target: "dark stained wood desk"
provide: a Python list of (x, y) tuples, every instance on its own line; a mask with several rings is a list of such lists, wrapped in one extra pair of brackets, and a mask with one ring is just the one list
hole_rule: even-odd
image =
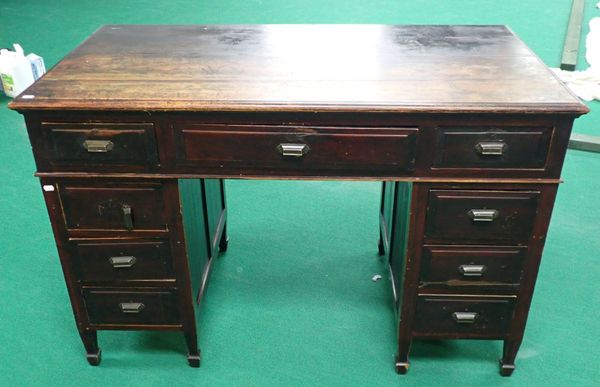
[(500, 363), (501, 375), (511, 375), (523, 335), (573, 119), (588, 111), (511, 31), (503, 26), (269, 25), (259, 26), (110, 26), (103, 27), (9, 105), (24, 114), (77, 325), (91, 365), (101, 362), (96, 332), (103, 329), (181, 330), (186, 335), (189, 365), (200, 366), (195, 313), (217, 252), (227, 249), (224, 178), (288, 179), (350, 179), (383, 181), (379, 252), (389, 258), (398, 323), (398, 351), (395, 366), (399, 374), (408, 371), (410, 345), (414, 338), (504, 340), (504, 348)]

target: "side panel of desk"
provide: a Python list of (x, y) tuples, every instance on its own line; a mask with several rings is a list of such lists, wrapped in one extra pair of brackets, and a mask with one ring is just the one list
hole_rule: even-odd
[(410, 207), (412, 200), (412, 183), (406, 182), (391, 182), (387, 181), (382, 183), (382, 202), (380, 216), (380, 234), (381, 236), (380, 245), (383, 241), (383, 248), (380, 248), (380, 254), (384, 255), (389, 263), (395, 307), (397, 311), (399, 309), (402, 298), (403, 281), (407, 256), (409, 223), (411, 214)]

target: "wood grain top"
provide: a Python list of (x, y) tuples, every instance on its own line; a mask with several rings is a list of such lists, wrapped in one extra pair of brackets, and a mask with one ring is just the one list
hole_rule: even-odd
[(402, 26), (380, 25), (108, 25), (100, 29), (9, 105), (13, 110), (31, 110), (236, 111), (354, 111), (435, 112), (562, 113), (578, 115), (589, 111), (509, 29), (503, 26)]

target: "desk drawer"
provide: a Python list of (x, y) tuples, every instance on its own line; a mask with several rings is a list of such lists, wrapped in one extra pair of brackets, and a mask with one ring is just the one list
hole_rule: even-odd
[(84, 240), (73, 241), (72, 245), (75, 253), (75, 265), (77, 269), (79, 279), (85, 281), (116, 281), (162, 279), (174, 279), (169, 244), (169, 240), (145, 240), (141, 239), (124, 241), (118, 240), (110, 241)]
[(176, 292), (172, 290), (163, 290), (157, 289), (147, 290), (113, 289), (87, 288), (83, 290), (85, 303), (90, 323), (94, 325), (171, 325), (180, 323), (180, 319), (176, 301)]
[(403, 172), (412, 170), (415, 162), (415, 152), (418, 128), (346, 128), (230, 125), (190, 124), (175, 126), (178, 163), (184, 165), (194, 165), (218, 168), (222, 170), (240, 168), (247, 169), (266, 169), (308, 171), (322, 170), (337, 171), (347, 169), (360, 169), (368, 171), (373, 169)]
[(518, 284), (520, 281), (527, 250), (525, 247), (474, 246), (424, 246), (420, 279), (422, 285), (426, 286), (440, 284), (451, 286), (471, 285)]
[(434, 164), (435, 168), (495, 168), (518, 169), (544, 169), (549, 151), (553, 129), (549, 127), (531, 128), (518, 128), (437, 128), (437, 134), (438, 142)]
[(167, 223), (163, 200), (162, 185), (158, 183), (138, 183), (134, 184), (118, 183), (108, 183), (104, 185), (78, 184), (74, 183), (59, 186), (59, 191), (66, 223), (68, 229), (89, 230), (165, 230)]
[(425, 237), (426, 243), (436, 243), (440, 240), (455, 244), (462, 240), (466, 243), (487, 241), (491, 242), (500, 241), (527, 242), (530, 237), (535, 219), (540, 193), (539, 191), (464, 190), (443, 190), (431, 189), (429, 193), (426, 221)]
[(55, 123), (43, 122), (42, 126), (43, 136), (50, 164), (59, 165), (75, 163), (88, 165), (99, 164), (116, 164), (133, 165), (158, 164), (154, 127), (153, 123)]
[(514, 298), (478, 297), (425, 296), (418, 297), (413, 330), (417, 335), (464, 338), (473, 337), (502, 337), (507, 333), (510, 321), (512, 317), (514, 305)]

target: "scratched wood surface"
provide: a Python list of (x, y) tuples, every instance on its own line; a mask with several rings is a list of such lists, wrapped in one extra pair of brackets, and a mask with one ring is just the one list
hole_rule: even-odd
[(12, 102), (10, 107), (19, 110), (41, 109), (120, 110), (254, 111), (258, 110), (444, 112), (537, 112), (582, 114), (588, 110), (550, 72), (542, 62), (505, 26), (406, 26), (372, 25), (109, 25), (103, 27), (59, 63), (45, 76)]

